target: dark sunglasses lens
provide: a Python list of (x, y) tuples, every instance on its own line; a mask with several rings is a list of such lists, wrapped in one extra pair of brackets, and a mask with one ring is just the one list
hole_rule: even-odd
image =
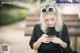
[(46, 12), (46, 9), (42, 9), (42, 12)]
[(52, 12), (53, 12), (53, 8), (49, 8), (49, 11)]

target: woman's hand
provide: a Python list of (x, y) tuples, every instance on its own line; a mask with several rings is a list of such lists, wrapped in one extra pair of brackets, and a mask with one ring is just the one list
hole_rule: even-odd
[(50, 39), (48, 35), (44, 34), (38, 39), (42, 42), (45, 43), (50, 43)]
[(67, 47), (67, 43), (63, 41), (59, 38), (55, 36), (51, 37), (50, 36), (50, 41), (57, 44), (61, 45), (64, 49), (65, 48)]
[(61, 39), (55, 36), (51, 36), (53, 37), (50, 37), (50, 41), (57, 44), (61, 43), (63, 41)]
[(40, 46), (42, 42), (45, 43), (50, 43), (50, 37), (49, 39), (48, 35), (44, 34), (33, 44), (33, 49), (37, 50)]

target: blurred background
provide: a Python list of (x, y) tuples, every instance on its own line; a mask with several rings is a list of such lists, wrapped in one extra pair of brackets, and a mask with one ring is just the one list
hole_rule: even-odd
[[(51, 3), (53, 3), (51, 4), (55, 3), (56, 0), (52, 1), (53, 0), (12, 0), (14, 1), (10, 0), (5, 0), (7, 1), (2, 0), (1, 2), (0, 0), (0, 44), (8, 44), (9, 46), (9, 52), (7, 53), (31, 53), (31, 49), (29, 45), (29, 43), (31, 36), (34, 25), (39, 21), (40, 13), (40, 6)], [(78, 51), (80, 53), (80, 41), (79, 43), (80, 39), (80, 4), (57, 4), (59, 8), (63, 11), (61, 11), (63, 18), (64, 23), (67, 25), (69, 33), (71, 43), (71, 47), (74, 51)]]

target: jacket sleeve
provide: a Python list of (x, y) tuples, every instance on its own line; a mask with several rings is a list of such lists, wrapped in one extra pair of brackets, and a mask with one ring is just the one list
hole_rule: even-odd
[(33, 30), (31, 38), (29, 44), (32, 49), (33, 49), (33, 43), (37, 41), (36, 33), (37, 29), (37, 25), (35, 25)]
[(67, 26), (64, 24), (63, 27), (62, 35), (60, 36), (62, 36), (62, 40), (67, 43), (68, 46), (70, 46), (70, 40), (68, 30)]
[(64, 50), (63, 51), (66, 53), (73, 53), (73, 51), (70, 46), (70, 40), (67, 27), (64, 23), (63, 30), (62, 34), (63, 38), (62, 37), (63, 41), (67, 43), (67, 47), (62, 49)]

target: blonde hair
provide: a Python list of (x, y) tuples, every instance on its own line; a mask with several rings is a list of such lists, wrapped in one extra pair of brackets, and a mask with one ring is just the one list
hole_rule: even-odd
[[(58, 7), (56, 6), (54, 6), (56, 10), (56, 14), (57, 18), (56, 16), (57, 20), (54, 27), (56, 28), (54, 29), (58, 32), (61, 31), (63, 23), (61, 13)], [(43, 17), (44, 15), (44, 14), (41, 10), (40, 16), (40, 20), (41, 28), (44, 33), (47, 33), (47, 24), (46, 26), (45, 21)], [(54, 14), (54, 13), (53, 12), (53, 14)]]

